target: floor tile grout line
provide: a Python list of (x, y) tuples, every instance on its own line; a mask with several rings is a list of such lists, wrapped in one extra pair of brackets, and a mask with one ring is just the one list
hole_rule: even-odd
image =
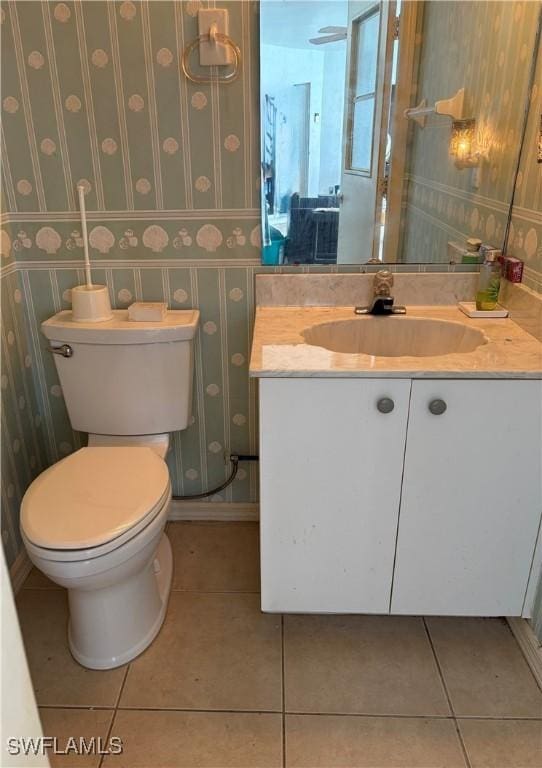
[[(131, 665), (128, 663), (122, 680), (116, 700), (112, 718), (108, 731), (106, 735), (106, 740), (105, 744), (107, 745), (109, 742), (118, 711), (121, 698), (126, 682), (129, 670)], [(105, 758), (105, 754), (101, 756), (98, 768), (102, 768), (103, 762)]]
[[(379, 719), (430, 720), (446, 721), (451, 720), (464, 720), (498, 722), (542, 722), (542, 717), (480, 716), (467, 715), (463, 716), (425, 714), (415, 715), (380, 713), (316, 712), (285, 710), (284, 714), (305, 717), (339, 717)], [(131, 712), (135, 711), (148, 712), (182, 712), (198, 714), (248, 714), (279, 715), (283, 714), (281, 710), (221, 709), (214, 709), (210, 708), (200, 709), (173, 707), (142, 707), (120, 706), (116, 708), (109, 706), (75, 705), (62, 705), (40, 704), (38, 709), (56, 709), (80, 711), (90, 711)]]
[(453, 717), (455, 717), (455, 712), (442, 668), (430, 633), (425, 617), (421, 617), (425, 633), (431, 650), (438, 674), (448, 705), (450, 711)]
[(499, 721), (525, 721), (542, 722), (542, 716), (525, 716), (503, 715), (484, 715), (460, 714), (454, 716), (458, 721), (463, 720), (476, 720)]
[(176, 707), (126, 706), (119, 706), (116, 708), (112, 706), (66, 705), (46, 705), (40, 704), (38, 709), (63, 709), (79, 711), (87, 711), (136, 712), (182, 712), (200, 714), (212, 713), (219, 714), (258, 714), (281, 715), (281, 710), (241, 709), (213, 709), (208, 707), (200, 709)]
[(281, 710), (241, 709), (215, 709), (208, 707), (199, 709), (178, 707), (161, 707), (141, 706), (137, 707), (133, 706), (118, 706), (118, 712), (175, 712), (201, 714), (236, 714), (280, 715), (282, 714)]
[(245, 595), (257, 595), (261, 594), (261, 590), (209, 590), (191, 589), (187, 589), (171, 588), (170, 592), (176, 592), (190, 594), (222, 594)]
[(406, 714), (358, 713), (332, 712), (334, 711), (322, 712), (293, 711), (286, 710), (285, 715), (305, 716), (342, 717), (381, 719), (429, 720), (456, 720), (460, 721), (464, 720), (498, 722), (538, 722), (542, 723), (542, 717), (478, 716), (464, 716), (425, 714), (412, 715)]
[(457, 735), (467, 768), (471, 768), (471, 764), (467, 749), (463, 737), (458, 720), (455, 716), (453, 719)]
[(425, 617), (422, 617), (423, 624), (434, 658), (438, 671), (439, 676), (448, 702), (448, 705), (452, 714), (455, 728), (458, 739), (467, 768), (471, 768), (471, 764), (463, 738), (452, 701), (445, 678), (431, 634)]
[(283, 768), (286, 768), (286, 726), (285, 703), (285, 688), (286, 684), (285, 677), (285, 633), (284, 631), (285, 627), (284, 614), (281, 614), (281, 692), (282, 714), (282, 764)]

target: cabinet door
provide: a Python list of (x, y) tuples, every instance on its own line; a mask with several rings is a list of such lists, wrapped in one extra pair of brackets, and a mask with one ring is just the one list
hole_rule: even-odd
[[(406, 614), (492, 615), (521, 616), (542, 508), (541, 469), (541, 381), (494, 380), (444, 381), (414, 381), (412, 388), (391, 612)], [(428, 407), (435, 398), (444, 401), (447, 407), (444, 413), (435, 416)]]
[[(404, 380), (346, 379), (262, 379), (260, 383), (261, 539), (262, 607), (264, 611), (389, 613), (390, 596), (410, 388), (410, 382)], [(394, 410), (385, 414), (378, 410), (378, 400), (386, 397), (394, 400)]]

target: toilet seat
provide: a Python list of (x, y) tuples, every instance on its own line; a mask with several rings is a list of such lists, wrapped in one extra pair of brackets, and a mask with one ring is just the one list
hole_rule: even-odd
[(167, 465), (154, 451), (147, 447), (90, 447), (81, 449), (42, 473), (31, 485), (24, 496), (21, 509), (21, 529), (26, 543), (40, 551), (41, 556), (53, 560), (79, 560), (98, 557), (116, 548), (147, 526), (169, 501), (171, 490)]

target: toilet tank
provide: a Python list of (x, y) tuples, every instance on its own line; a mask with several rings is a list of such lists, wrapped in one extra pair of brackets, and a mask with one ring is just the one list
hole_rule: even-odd
[[(153, 322), (128, 321), (128, 310), (114, 310), (112, 320), (96, 323), (75, 322), (70, 311), (60, 312), (42, 324), (41, 329), (48, 340), (50, 349), (59, 351), (53, 355), (72, 427), (76, 430), (105, 435), (149, 435), (186, 429), (191, 415), (193, 371), (194, 367), (194, 339), (199, 321), (199, 310), (173, 310), (168, 312), (164, 320)], [(60, 354), (64, 344), (71, 348), (71, 357)]]

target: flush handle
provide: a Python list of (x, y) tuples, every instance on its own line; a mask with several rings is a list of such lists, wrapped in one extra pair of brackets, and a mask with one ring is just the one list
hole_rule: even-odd
[(391, 398), (387, 397), (382, 397), (377, 402), (377, 408), (379, 412), (385, 414), (389, 413), (393, 411), (395, 406), (394, 402)]
[(72, 357), (74, 353), (72, 348), (69, 344), (64, 344), (58, 347), (49, 346), (47, 350), (53, 354), (62, 356), (66, 358)]
[(447, 405), (445, 401), (441, 399), (435, 399), (429, 402), (429, 411), (434, 415), (442, 415), (447, 409)]

